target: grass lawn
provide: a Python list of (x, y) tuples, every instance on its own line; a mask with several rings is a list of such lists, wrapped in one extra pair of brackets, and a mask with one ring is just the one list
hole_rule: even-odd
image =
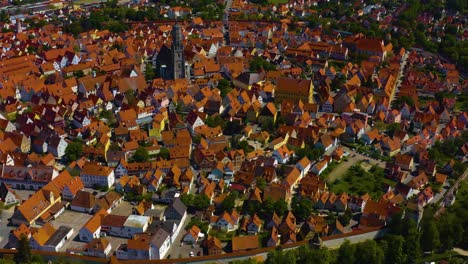
[(227, 232), (219, 230), (213, 229), (211, 229), (209, 233), (211, 235), (216, 237), (222, 242), (228, 242), (232, 240), (232, 237), (234, 237), (236, 232), (235, 231)]
[(290, 1), (288, 0), (269, 0), (268, 2), (272, 4), (282, 4), (287, 3)]
[(396, 182), (387, 178), (384, 178), (382, 181), (383, 183), (393, 187), (395, 187), (396, 183)]
[(368, 171), (364, 170), (360, 165), (354, 165), (346, 172), (342, 178), (338, 179), (334, 182), (329, 184), (329, 187), (332, 192), (339, 194), (345, 192), (349, 194), (358, 195), (362, 195), (367, 193), (374, 199), (378, 199), (384, 194), (382, 189), (384, 178), (384, 171), (382, 168), (374, 166), (373, 168)]
[(334, 161), (330, 163), (324, 171), (320, 174), (320, 178), (323, 179), (327, 179), (327, 178), (332, 171), (340, 164)]

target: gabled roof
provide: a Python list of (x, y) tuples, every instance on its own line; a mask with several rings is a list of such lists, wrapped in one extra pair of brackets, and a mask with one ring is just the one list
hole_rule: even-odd
[(84, 208), (93, 208), (96, 202), (96, 198), (92, 193), (85, 191), (81, 191), (80, 189), (72, 201), (70, 205)]
[(41, 215), (51, 205), (51, 201), (49, 200), (49, 196), (52, 192), (41, 189), (35, 193), (31, 196), (17, 208), (18, 212), (29, 222), (33, 221), (35, 219)]
[(102, 218), (108, 214), (106, 210), (102, 209), (99, 211), (94, 215), (88, 221), (83, 227), (83, 228), (88, 230), (91, 233), (95, 233), (96, 231), (101, 225)]
[(252, 236), (240, 236), (242, 237), (237, 236), (232, 238), (232, 250), (233, 252), (249, 250), (255, 249), (259, 248), (259, 242), (257, 234)]
[(50, 223), (46, 223), (45, 225), (40, 228), (33, 234), (32, 233), (32, 237), (40, 246), (44, 246), (49, 239), (56, 231), (56, 230)]
[(186, 212), (187, 208), (185, 204), (183, 204), (180, 198), (176, 198), (170, 206), (171, 209), (175, 211), (181, 216), (183, 216)]

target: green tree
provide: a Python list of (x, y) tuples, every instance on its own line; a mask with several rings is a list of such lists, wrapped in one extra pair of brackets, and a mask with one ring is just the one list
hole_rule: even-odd
[(262, 130), (265, 130), (269, 132), (269, 133), (273, 133), (275, 129), (275, 123), (273, 118), (271, 117), (267, 118), (266, 118), (264, 122), (261, 124)]
[(236, 260), (230, 263), (235, 264), (259, 264), (259, 262), (254, 259), (250, 258), (242, 260)]
[(181, 195), (181, 199), (182, 203), (183, 203), (188, 207), (193, 205), (193, 203), (194, 195), (192, 194), (185, 193)]
[(269, 197), (263, 201), (262, 205), (262, 209), (265, 213), (268, 216), (272, 216), (275, 211), (275, 205), (273, 200)]
[(345, 240), (345, 241), (340, 247), (338, 251), (337, 262), (337, 263), (344, 264), (354, 264), (355, 262), (356, 256), (355, 254), (356, 250), (356, 246), (351, 244), (349, 240)]
[(299, 200), (295, 195), (292, 199), (291, 204), (291, 208), (294, 215), (298, 218), (304, 220), (311, 215), (312, 211), (313, 204), (312, 200), (306, 197), (301, 197)]
[(380, 132), (382, 132), (386, 130), (387, 129), (387, 125), (381, 121), (376, 121), (374, 124), (374, 128), (378, 130)]
[(233, 191), (226, 197), (222, 203), (222, 206), (221, 206), (224, 211), (231, 212), (235, 206), (239, 195), (238, 192), (234, 191)]
[(437, 249), (438, 249), (440, 245), (439, 232), (436, 225), (434, 218), (430, 217), (430, 218), (424, 220), (422, 224), (421, 240), (421, 247), (424, 252), (432, 252)]
[(246, 153), (250, 152), (251, 147), (250, 146), (246, 140), (241, 140), (243, 141), (238, 141), (236, 145), (234, 146), (231, 145), (231, 147), (236, 149), (240, 149), (244, 150), (244, 153)]
[(192, 218), (185, 228), (185, 230), (187, 230), (191, 228), (191, 227), (195, 225), (200, 228), (200, 229), (203, 233), (207, 233), (208, 229), (208, 227), (209, 223), (205, 221), (202, 222), (199, 218), (195, 217), (193, 218)]
[(270, 71), (275, 70), (276, 68), (275, 66), (261, 57), (257, 56), (250, 61), (250, 71), (255, 72), (257, 72), (261, 70)]
[(225, 79), (222, 79), (218, 81), (218, 89), (219, 89), (221, 93), (221, 97), (224, 97), (232, 90), (231, 85), (229, 81)]
[(65, 156), (66, 160), (70, 162), (75, 161), (83, 156), (83, 143), (81, 142), (70, 142), (67, 146), (65, 150)]
[(405, 239), (404, 251), (406, 256), (410, 256), (408, 258), (408, 263), (417, 263), (419, 259), (420, 255), (419, 233), (417, 229), (417, 226), (414, 220), (410, 219), (405, 219), (402, 223), (401, 232), (401, 234)]
[(344, 226), (345, 226), (349, 225), (350, 221), (352, 218), (352, 213), (349, 209), (345, 211), (344, 214), (339, 215), (338, 218), (339, 222)]
[(135, 152), (133, 156), (133, 159), (137, 162), (145, 162), (149, 160), (149, 155), (148, 150), (144, 147), (139, 147)]
[(385, 253), (385, 263), (388, 264), (402, 264), (407, 263), (407, 257), (404, 251), (404, 247), (405, 241), (404, 237), (403, 237), (399, 235), (390, 235), (385, 238), (387, 245), (387, 247)]
[(219, 114), (215, 114), (217, 115), (209, 116), (207, 117), (205, 121), (206, 125), (207, 125), (210, 127), (221, 127), (221, 129), (225, 129), (227, 121), (222, 118)]
[(268, 252), (267, 258), (264, 263), (267, 264), (293, 264), (297, 263), (296, 258), (296, 256), (293, 251), (287, 251), (285, 252), (281, 250), (275, 250), (269, 253)]
[(193, 206), (198, 210), (204, 210), (208, 209), (208, 208), (210, 204), (210, 199), (205, 195), (201, 194), (199, 195), (195, 195), (193, 199)]
[(31, 251), (29, 239), (24, 235), (22, 235), (19, 240), (18, 245), (17, 251), (14, 257), (15, 262), (18, 263), (31, 263), (33, 259), (33, 257)]
[(170, 153), (169, 149), (165, 148), (161, 148), (158, 154), (158, 156), (162, 158), (163, 159), (168, 160), (170, 157)]
[(380, 248), (374, 240), (367, 240), (364, 242), (360, 243), (356, 245), (356, 256), (358, 256), (358, 259), (359, 263), (365, 263), (382, 264), (384, 259), (384, 254), (382, 248)]
[(148, 81), (152, 81), (155, 77), (155, 73), (153, 67), (154, 66), (150, 63), (146, 63), (145, 72), (145, 79)]
[(464, 228), (462, 224), (462, 220), (457, 218), (455, 214), (451, 213), (446, 213), (441, 216), (438, 222), (437, 226), (439, 230), (439, 234), (441, 246), (443, 250), (450, 250), (456, 245), (462, 241), (464, 232)]
[(102, 110), (100, 114), (100, 118), (106, 119), (107, 120), (107, 124), (112, 127), (116, 124), (116, 119), (114, 113), (110, 110)]
[(257, 187), (261, 190), (263, 191), (265, 189), (266, 185), (266, 180), (263, 178), (259, 178), (256, 183), (256, 187)]
[(302, 246), (297, 249), (296, 253), (297, 263), (307, 263), (322, 264), (326, 264), (330, 263), (330, 258), (331, 258), (329, 250), (326, 248), (321, 248), (319, 249), (315, 248), (311, 248), (307, 246)]
[(77, 71), (74, 73), (74, 74), (76, 78), (80, 78), (84, 76), (84, 72), (81, 70)]
[(288, 205), (284, 199), (280, 199), (274, 203), (275, 212), (280, 216), (286, 215), (285, 214), (288, 210)]
[(0, 22), (4, 22), (5, 23), (9, 21), (10, 17), (8, 13), (4, 10), (3, 9), (0, 13)]
[(408, 106), (412, 107), (414, 106), (414, 102), (413, 98), (406, 96), (402, 96), (397, 98), (392, 102), (392, 108), (395, 109), (401, 109), (405, 103), (409, 105)]
[(393, 214), (389, 225), (391, 234), (398, 235), (402, 233), (402, 213), (395, 213), (397, 214)]
[(394, 133), (397, 131), (401, 131), (401, 127), (400, 123), (392, 123), (387, 126), (387, 132), (389, 136), (393, 137)]

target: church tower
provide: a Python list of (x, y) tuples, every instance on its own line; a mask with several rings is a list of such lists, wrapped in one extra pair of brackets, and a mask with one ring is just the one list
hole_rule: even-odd
[(184, 50), (182, 40), (183, 39), (181, 26), (177, 23), (173, 26), (173, 28), (171, 33), (172, 37), (172, 45), (171, 49), (172, 61), (172, 75), (173, 79), (176, 79), (185, 78), (185, 71)]

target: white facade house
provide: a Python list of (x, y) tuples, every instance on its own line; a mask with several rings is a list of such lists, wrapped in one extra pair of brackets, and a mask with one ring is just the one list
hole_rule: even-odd
[(66, 149), (68, 145), (67, 141), (64, 138), (57, 136), (53, 138), (52, 138), (50, 142), (48, 142), (47, 148), (48, 152), (52, 153), (55, 157), (60, 158), (64, 156), (65, 154), (65, 149)]
[(149, 225), (150, 221), (150, 217), (146, 216), (134, 215), (130, 215), (124, 224), (124, 228), (127, 230), (123, 233), (129, 237), (132, 237), (133, 235), (138, 233), (142, 233), (146, 231)]
[(60, 226), (56, 232), (48, 239), (46, 243), (40, 250), (52, 252), (57, 252), (64, 246), (65, 242), (71, 238), (73, 234), (74, 230), (72, 228), (64, 226)]
[(114, 236), (127, 238), (131, 238), (138, 233), (142, 233), (146, 231), (149, 225), (150, 217), (147, 216), (131, 215), (127, 217), (126, 216), (112, 215), (108, 215), (103, 218), (101, 231), (105, 232), (109, 235)]
[(62, 248), (65, 242), (72, 237), (74, 229), (66, 226), (60, 226), (57, 230), (49, 224), (47, 224), (41, 228), (35, 233), (31, 236), (30, 241), (30, 245), (31, 249), (35, 250), (39, 250), (53, 252), (58, 252), (60, 248)]
[(7, 206), (22, 202), (21, 201), (21, 199), (10, 186), (5, 183), (1, 183), (3, 184), (0, 184), (0, 200), (3, 201), (4, 205)]
[(314, 174), (319, 175), (328, 167), (328, 161), (324, 159), (324, 160), (319, 161), (313, 166), (311, 170)]
[(116, 250), (115, 252), (117, 259), (124, 260), (132, 259), (133, 260), (147, 260), (151, 259), (150, 256), (151, 252), (150, 251), (149, 244), (147, 244), (142, 247), (133, 247), (133, 244), (121, 244)]
[(116, 251), (116, 255), (117, 259), (150, 260), (156, 260), (165, 258), (169, 250), (171, 245), (171, 241), (170, 234), (162, 228), (160, 228), (150, 237), (147, 235), (138, 235), (131, 240), (128, 241), (128, 244), (121, 244)]
[(100, 237), (101, 227), (101, 220), (103, 216), (107, 215), (107, 213), (105, 210), (101, 210), (95, 214), (80, 230), (79, 233), (79, 237), (80, 241), (89, 242), (93, 241), (93, 239), (98, 238)]
[(197, 134), (195, 132), (196, 128), (201, 126), (205, 125), (205, 124), (201, 118), (194, 112), (190, 112), (188, 115), (186, 120), (187, 126), (191, 133), (193, 135)]
[(101, 239), (94, 239), (93, 241), (86, 245), (86, 248), (84, 252), (79, 252), (84, 255), (89, 256), (101, 258), (107, 258), (110, 254), (112, 249), (112, 245), (109, 241), (104, 238), (99, 238)]
[(114, 171), (116, 179), (117, 178), (121, 178), (123, 176), (128, 174), (128, 170), (126, 166), (120, 162), (118, 162), (120, 163), (116, 166)]
[(289, 150), (286, 145), (283, 145), (283, 146), (273, 151), (272, 156), (279, 164), (283, 164), (287, 163), (292, 156), (293, 156), (294, 152)]
[(80, 229), (79, 234), (80, 241), (87, 242), (91, 242), (93, 239), (101, 237), (100, 236), (100, 234), (101, 226), (98, 226), (95, 230), (91, 230), (87, 228), (83, 227), (84, 228)]
[(303, 157), (301, 160), (300, 159), (296, 165), (296, 168), (300, 171), (301, 175), (301, 177), (303, 177), (308, 173), (311, 168), (312, 163), (310, 161), (307, 157)]
[(85, 187), (91, 188), (96, 186), (109, 188), (114, 185), (115, 181), (115, 177), (114, 170), (110, 167), (89, 163), (84, 166), (84, 167), (80, 175), (80, 177)]
[(164, 259), (166, 256), (169, 250), (171, 243), (171, 239), (169, 233), (167, 233), (164, 229), (160, 228), (155, 234), (152, 239), (151, 241), (150, 248), (150, 259)]

